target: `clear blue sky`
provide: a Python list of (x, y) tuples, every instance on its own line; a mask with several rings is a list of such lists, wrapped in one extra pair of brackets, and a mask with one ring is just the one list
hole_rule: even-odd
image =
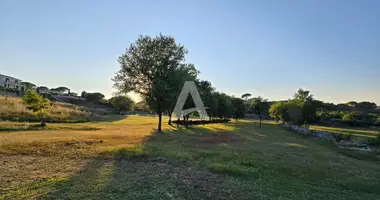
[(339, 102), (370, 100), (380, 104), (380, 1), (356, 0), (321, 0), (307, 1), (303, 0), (223, 1), (219, 0), (157, 1), (128, 1), (124, 0), (96, 1), (90, 0), (40, 1), (2, 0), (0, 6), (0, 73), (14, 76), (23, 80), (50, 87), (66, 86), (79, 93), (84, 90), (91, 92), (99, 91), (110, 97), (114, 91), (111, 79), (119, 67), (117, 59), (129, 44), (135, 41), (139, 34), (156, 35), (160, 33), (172, 35), (189, 50), (187, 61), (195, 64), (202, 74), (200, 78), (208, 80), (220, 91), (237, 96), (247, 92), (273, 100), (288, 99), (299, 88), (309, 89), (315, 97), (324, 101)]

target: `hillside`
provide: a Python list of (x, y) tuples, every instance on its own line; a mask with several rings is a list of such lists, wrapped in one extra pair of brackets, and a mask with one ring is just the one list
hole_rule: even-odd
[[(90, 121), (97, 118), (98, 116), (94, 114), (84, 107), (60, 102), (51, 102), (52, 104), (51, 108), (48, 109), (44, 117), (45, 121), (50, 122), (83, 122)], [(0, 96), (0, 121), (20, 121), (18, 122), (30, 121), (35, 122), (40, 121), (39, 117), (34, 113), (26, 108), (26, 104), (23, 104), (22, 99), (18, 97), (8, 97)]]

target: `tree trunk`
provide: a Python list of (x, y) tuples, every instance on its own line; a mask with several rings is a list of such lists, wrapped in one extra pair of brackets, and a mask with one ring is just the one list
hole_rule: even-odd
[(259, 124), (259, 128), (261, 128), (262, 121), (262, 117), (260, 113), (259, 117), (260, 121)]
[(171, 113), (168, 114), (169, 118), (168, 123), (169, 125), (173, 125), (171, 124), (171, 120), (172, 114)]
[(158, 127), (157, 131), (160, 132), (162, 132), (161, 126), (162, 122), (162, 112), (159, 112), (158, 114), (159, 118)]

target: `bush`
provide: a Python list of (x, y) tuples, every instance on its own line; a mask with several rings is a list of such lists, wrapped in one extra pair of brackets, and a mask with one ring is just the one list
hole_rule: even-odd
[(380, 133), (379, 133), (376, 138), (372, 138), (368, 139), (368, 141), (369, 145), (373, 146), (380, 147)]

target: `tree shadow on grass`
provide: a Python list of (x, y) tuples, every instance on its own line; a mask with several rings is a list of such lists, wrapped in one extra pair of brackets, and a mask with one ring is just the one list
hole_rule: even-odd
[(100, 117), (93, 121), (91, 122), (95, 123), (110, 122), (120, 121), (128, 118), (128, 116), (126, 115), (101, 115)]
[(240, 191), (230, 189), (229, 184), (233, 178), (224, 175), (214, 174), (207, 171), (194, 168), (160, 158), (130, 157), (121, 157), (107, 158), (99, 157), (92, 160), (77, 173), (68, 179), (55, 184), (53, 190), (38, 199), (200, 199), (229, 199), (243, 197), (245, 194)]

